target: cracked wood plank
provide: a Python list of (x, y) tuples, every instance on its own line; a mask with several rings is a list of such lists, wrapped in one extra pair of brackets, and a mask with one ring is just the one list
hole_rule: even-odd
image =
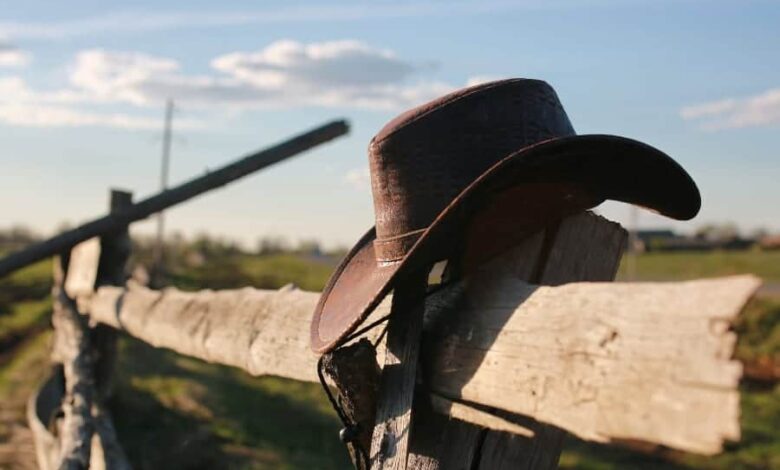
[[(459, 284), (439, 294), (467, 301), (448, 313), (459, 317), (424, 340), (433, 351), (430, 383), (433, 393), (529, 416), (591, 440), (604, 441), (628, 437), (688, 451), (708, 454), (719, 451), (723, 439), (738, 437), (737, 383), (741, 366), (731, 359), (735, 337), (727, 328), (760, 283), (752, 275), (678, 283), (574, 283), (557, 287), (533, 286), (500, 273), (483, 281)], [(89, 302), (91, 319), (118, 328), (151, 344), (205, 360), (239, 367), (254, 375), (273, 375), (316, 382), (316, 357), (308, 348), (307, 326), (319, 294), (289, 289), (270, 291), (251, 289), (186, 293), (173, 290), (154, 291), (132, 284), (127, 290), (103, 286)], [(467, 416), (482, 425), (478, 412)]]
[(54, 282), (52, 293), (54, 299), (52, 320), (55, 332), (51, 355), (54, 362), (62, 363), (64, 378), (64, 396), (61, 404), (63, 417), (59, 424), (59, 454), (57, 458), (57, 468), (73, 470), (89, 468), (92, 437), (94, 432), (94, 422), (91, 414), (95, 393), (93, 370), (93, 359), (90, 354), (89, 329), (87, 325), (88, 319), (78, 312), (74, 301), (68, 297), (63, 288), (63, 277), (68, 265), (67, 257), (55, 263)]
[(403, 470), (407, 468), (410, 438), (413, 431), (412, 414), (425, 305), (424, 299), (427, 286), (427, 270), (410, 274), (395, 287), (385, 345), (385, 359), (378, 392), (376, 413), (370, 451), (371, 468)]
[[(627, 235), (621, 226), (589, 212), (585, 212), (565, 219), (544, 231), (544, 238), (533, 257), (528, 255), (529, 248), (523, 249), (523, 244), (513, 252), (516, 256), (498, 258), (471, 276), (472, 292), (478, 292), (481, 286), (512, 279), (540, 284), (554, 285), (575, 281), (612, 281), (617, 271)], [(476, 446), (472, 467), (490, 469), (513, 468), (527, 468), (536, 470), (557, 469), (565, 435), (565, 431), (550, 424), (531, 419), (524, 423), (535, 435), (531, 438), (487, 430), (475, 440), (460, 442), (461, 447)], [(517, 274), (496, 279), (494, 272), (500, 272), (512, 268)]]
[[(54, 299), (53, 323), (55, 328), (52, 359), (62, 364), (61, 372), (54, 371), (46, 386), (32, 395), (28, 419), (33, 432), (39, 466), (43, 468), (102, 468), (123, 469), (130, 468), (127, 458), (118, 442), (114, 428), (104, 404), (110, 392), (110, 380), (116, 348), (116, 331), (104, 325), (97, 325), (93, 330), (88, 324), (88, 318), (80, 314), (75, 297), (89, 297), (97, 285), (124, 284), (124, 269), (130, 250), (129, 234), (126, 226), (105, 234), (101, 239), (94, 238), (77, 245), (55, 264), (53, 293)], [(111, 190), (110, 213), (116, 213), (131, 204), (131, 195), (127, 192)], [(42, 422), (61, 408), (64, 416), (56, 422), (60, 431), (56, 439)], [(44, 388), (48, 391), (45, 400), (40, 396)], [(61, 373), (62, 379), (54, 378)]]
[(151, 290), (131, 282), (127, 289), (106, 286), (99, 288), (90, 301), (89, 314), (92, 320), (120, 329), (156, 347), (163, 347), (203, 360), (238, 367), (254, 375), (272, 375), (317, 383), (316, 367), (317, 357), (311, 352), (306, 330), (319, 294), (286, 287), (279, 290), (261, 290), (250, 288), (232, 290), (184, 292), (175, 289)]
[(731, 359), (737, 336), (727, 328), (760, 283), (752, 275), (717, 279), (672, 283), (613, 284), (597, 283), (577, 283), (558, 286), (536, 286), (509, 280), (468, 294), (469, 286), (460, 286), (466, 299), (447, 328), (436, 333), (430, 379), (439, 394), (501, 409), (553, 424), (588, 440), (604, 442), (614, 439), (637, 439), (706, 454), (718, 452), (723, 439), (738, 439), (739, 394), (737, 390), (742, 364)]

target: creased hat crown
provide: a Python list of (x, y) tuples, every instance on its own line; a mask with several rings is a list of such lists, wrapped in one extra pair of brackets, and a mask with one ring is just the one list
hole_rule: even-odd
[(402, 258), (411, 247), (419, 235), (456, 196), (489, 168), (514, 151), (549, 139), (574, 135), (574, 130), (554, 90), (542, 80), (512, 79), (488, 83), (460, 90), (402, 114), (388, 124), (373, 138), (369, 147), (370, 170), (375, 210), (377, 239), (374, 244), (378, 261), (392, 261)]

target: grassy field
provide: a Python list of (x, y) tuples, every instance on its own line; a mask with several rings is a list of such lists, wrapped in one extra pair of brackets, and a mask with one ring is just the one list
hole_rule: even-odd
[[(338, 422), (318, 386), (275, 378), (253, 378), (237, 370), (193, 360), (125, 337), (121, 338), (115, 395), (110, 404), (121, 439), (136, 469), (159, 468), (346, 468), (346, 454), (337, 438)], [(759, 469), (780, 467), (780, 386), (742, 385), (743, 441), (730, 445), (724, 454), (710, 459), (661, 451), (654, 456), (612, 446), (599, 446), (570, 439), (561, 461), (562, 468), (604, 469)], [(47, 372), (50, 263), (42, 263), (0, 282), (0, 289), (11, 301), (0, 313), (0, 373), (0, 407), (5, 420), (0, 423), (0, 441), (8, 439), (14, 424), (24, 423), (23, 404), (33, 387)], [(274, 289), (290, 282), (308, 290), (321, 290), (336, 262), (285, 254), (261, 257), (239, 255), (172, 273), (172, 283), (183, 289), (230, 288), (248, 285)], [(756, 271), (772, 279), (780, 279), (775, 267), (780, 260), (775, 253), (762, 261), (753, 253), (715, 253), (707, 254), (642, 255), (637, 261), (642, 279), (679, 279)], [(780, 357), (780, 299), (756, 299), (737, 325), (740, 336), (738, 356), (747, 360), (762, 356)], [(0, 458), (0, 469), (9, 466)]]
[[(690, 279), (741, 274), (754, 274), (769, 282), (780, 282), (780, 251), (756, 251), (683, 252), (679, 253), (670, 252), (648, 253), (637, 256), (636, 261), (636, 280), (657, 280), (661, 281)], [(617, 279), (626, 279), (628, 274), (628, 262), (624, 257)]]
[(282, 469), (315, 468), (330, 469), (345, 468), (349, 462), (337, 438), (338, 422), (318, 385), (270, 377), (256, 378), (232, 368), (208, 364), (154, 348), (135, 340), (124, 338), (121, 344), (117, 392), (111, 404), (120, 440), (138, 468), (253, 468)]
[(315, 291), (321, 290), (335, 267), (336, 261), (328, 258), (314, 259), (291, 254), (279, 254), (266, 256), (240, 256), (226, 257), (195, 268), (179, 269), (171, 273), (170, 280), (172, 285), (185, 290), (196, 290), (206, 287), (214, 289), (235, 288), (249, 285), (261, 288), (275, 289), (291, 283), (304, 290)]

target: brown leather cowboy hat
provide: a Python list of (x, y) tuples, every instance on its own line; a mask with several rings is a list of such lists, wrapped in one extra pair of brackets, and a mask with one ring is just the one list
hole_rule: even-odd
[(569, 215), (593, 208), (608, 198), (640, 205), (672, 218), (686, 220), (696, 215), (701, 205), (697, 187), (685, 170), (663, 152), (631, 139), (605, 135), (576, 135), (553, 89), (541, 80), (509, 79), (463, 89), (406, 112), (389, 122), (370, 142), (369, 156), (376, 225), (356, 243), (329, 281), (316, 307), (311, 326), (311, 349), (322, 354), (334, 348), (353, 332), (393, 287), (395, 279), (411, 271), (429, 268), (436, 262), (456, 256), (478, 262), (509, 247), (506, 242), (534, 232)]

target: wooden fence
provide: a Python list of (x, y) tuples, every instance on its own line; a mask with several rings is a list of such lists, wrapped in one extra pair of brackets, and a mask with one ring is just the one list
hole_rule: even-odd
[[(619, 225), (585, 212), (524, 240), (465, 279), (452, 280), (425, 296), (425, 280), (404, 280), (371, 316), (375, 319), (390, 314), (385, 337), (375, 330), (323, 358), (327, 375), (349, 422), (358, 430), (349, 446), (356, 466), (365, 466), (357, 449), (365, 449), (372, 468), (450, 469), (556, 468), (564, 434), (569, 433), (597, 442), (639, 441), (702, 454), (719, 453), (725, 440), (739, 439), (739, 363), (732, 359), (736, 337), (729, 327), (760, 284), (754, 276), (743, 276), (675, 283), (609, 283), (615, 275), (627, 234)], [(128, 217), (123, 222), (63, 250), (55, 269), (52, 360), (61, 366), (30, 400), (28, 415), (41, 468), (129, 468), (104, 403), (110, 392), (118, 331), (182, 354), (243, 369), (251, 375), (272, 375), (304, 381), (317, 381), (317, 358), (308, 348), (308, 324), (319, 294), (287, 287), (275, 291), (246, 288), (237, 290), (182, 292), (174, 289), (152, 290), (124, 279), (129, 250)], [(135, 207), (125, 192), (112, 196), (111, 221)], [(415, 287), (422, 296), (409, 295)]]

